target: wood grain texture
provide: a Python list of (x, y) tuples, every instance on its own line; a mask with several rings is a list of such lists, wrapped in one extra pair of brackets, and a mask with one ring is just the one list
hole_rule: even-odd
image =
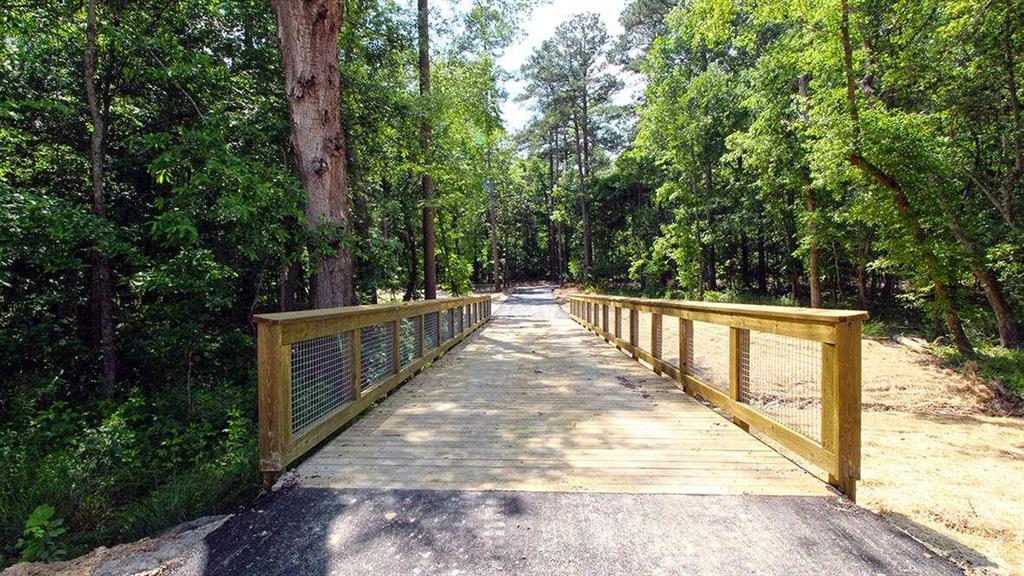
[[(565, 317), (535, 319), (498, 314), (489, 325), (460, 348), (421, 373), (302, 463), (297, 469), (301, 485), (342, 488), (377, 488), (610, 492), (629, 493), (828, 495), (826, 484), (713, 411), (686, 395), (669, 379), (658, 377), (610, 346), (596, 345), (585, 331)], [(591, 307), (590, 316), (603, 324), (603, 315)], [(579, 305), (572, 309), (586, 315), (588, 307)]]

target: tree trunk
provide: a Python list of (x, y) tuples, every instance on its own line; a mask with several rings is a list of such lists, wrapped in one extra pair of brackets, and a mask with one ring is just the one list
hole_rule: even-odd
[(809, 187), (807, 191), (806, 206), (812, 222), (812, 228), (810, 232), (811, 238), (809, 243), (808, 256), (808, 277), (810, 292), (810, 304), (811, 308), (822, 308), (821, 281), (819, 267), (819, 249), (817, 240), (815, 236), (816, 232), (815, 228), (813, 224), (815, 216), (816, 206), (813, 192)]
[(556, 231), (556, 225), (553, 218), (554, 206), (555, 170), (555, 153), (554, 149), (555, 143), (553, 129), (548, 129), (548, 185), (546, 202), (547, 206), (548, 252), (548, 274), (550, 281), (555, 282), (558, 278), (559, 263), (558, 260), (558, 241)]
[(492, 275), (494, 291), (498, 292), (502, 290), (502, 280), (500, 268), (497, 232), (497, 225), (494, 181), (489, 178), (487, 182), (487, 186), (489, 198), (489, 219), (490, 235), (492, 270)]
[(758, 226), (757, 253), (757, 270), (756, 274), (757, 290), (759, 294), (767, 294), (767, 261), (765, 235), (764, 225), (763, 221), (759, 221)]
[[(109, 396), (113, 391), (117, 376), (117, 363), (115, 341), (115, 326), (113, 316), (113, 286), (109, 260), (99, 246), (94, 246), (91, 262), (91, 303), (93, 320), (92, 333), (101, 356), (103, 385), (100, 390), (102, 395)], [(97, 94), (95, 83), (97, 27), (97, 0), (89, 0), (87, 7), (87, 35), (84, 56), (84, 69), (87, 103), (92, 123), (90, 139), (90, 159), (92, 191), (92, 214), (101, 220), (106, 220), (107, 216), (103, 179), (104, 163), (104, 141), (106, 133), (106, 121)]]
[(285, 88), (291, 125), (293, 154), (302, 185), (307, 194), (306, 223), (316, 240), (311, 252), (315, 270), (311, 289), (312, 305), (316, 308), (355, 305), (352, 256), (346, 238), (351, 232), (346, 179), (344, 140), (341, 130), (340, 82), (337, 43), (343, 8), (343, 0), (310, 0), (299, 2), (272, 0), (285, 78)]
[(740, 238), (741, 249), (740, 258), (740, 271), (742, 288), (744, 292), (748, 292), (751, 286), (750, 277), (750, 270), (749, 251), (747, 234), (743, 231)]
[(415, 299), (418, 282), (418, 264), (419, 260), (416, 249), (417, 245), (414, 228), (409, 213), (403, 209), (404, 238), (409, 254), (408, 274), (405, 293), (403, 297), (403, 301), (410, 301)]
[(974, 356), (974, 350), (966, 336), (961, 322), (955, 310), (949, 288), (939, 277), (939, 269), (935, 254), (928, 246), (928, 239), (917, 216), (911, 208), (909, 200), (899, 182), (860, 155), (860, 137), (859, 114), (856, 99), (856, 83), (853, 72), (853, 52), (850, 34), (849, 16), (850, 12), (849, 0), (841, 0), (841, 20), (840, 29), (844, 60), (844, 71), (847, 87), (846, 93), (853, 143), (848, 161), (871, 177), (883, 187), (892, 191), (895, 207), (909, 229), (913, 240), (921, 252), (925, 267), (931, 277), (937, 303), (940, 307), (948, 329), (959, 351), (966, 356)]
[(968, 263), (976, 280), (981, 287), (996, 319), (1001, 343), (1006, 348), (1021, 348), (1021, 340), (1019, 331), (1012, 307), (1002, 290), (995, 275), (987, 266), (983, 255), (976, 244), (968, 235), (961, 225), (954, 212), (945, 207), (948, 227), (964, 249), (967, 256)]
[[(821, 283), (819, 265), (819, 257), (818, 232), (816, 222), (816, 203), (813, 190), (811, 186), (809, 174), (803, 174), (806, 199), (805, 207), (808, 212), (810, 222), (808, 256), (808, 280), (810, 292), (810, 307), (815, 308), (822, 308)], [(802, 114), (802, 119), (805, 123), (808, 117), (805, 106), (808, 94), (808, 75), (801, 75), (798, 79), (798, 94), (801, 100)]]
[[(429, 173), (431, 129), (430, 119), (425, 115), (420, 125), (420, 142), (424, 172), (421, 177), (421, 197), (423, 201), (422, 221), (424, 252), (424, 299), (437, 299), (436, 259), (436, 247), (433, 181)], [(418, 0), (418, 47), (419, 69), (419, 87), (421, 98), (430, 93), (430, 73), (428, 0)]]
[(576, 144), (576, 157), (578, 177), (578, 194), (580, 199), (584, 258), (583, 256), (584, 279), (589, 279), (591, 274), (592, 254), (589, 217), (586, 199), (586, 164), (584, 144), (580, 119), (574, 114), (573, 120)]

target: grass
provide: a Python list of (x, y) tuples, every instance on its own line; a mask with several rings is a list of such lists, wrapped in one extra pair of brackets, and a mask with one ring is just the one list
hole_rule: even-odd
[(982, 344), (975, 347), (976, 356), (972, 358), (965, 357), (952, 347), (939, 347), (934, 349), (935, 353), (947, 367), (961, 371), (975, 370), (979, 376), (987, 380), (999, 382), (1018, 398), (1024, 399), (1024, 349), (1013, 350), (990, 344)]

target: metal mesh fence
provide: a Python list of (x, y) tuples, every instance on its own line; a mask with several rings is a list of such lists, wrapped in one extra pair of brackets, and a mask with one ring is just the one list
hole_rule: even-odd
[(424, 351), (430, 351), (434, 349), (438, 346), (438, 312), (434, 312), (424, 315)]
[(677, 368), (680, 368), (679, 341), (679, 319), (675, 317), (671, 317), (665, 316), (662, 321), (661, 340), (661, 357), (667, 363)]
[(614, 327), (614, 335), (618, 338), (622, 339), (622, 321), (619, 308), (612, 306), (610, 312), (612, 320), (611, 321)]
[(292, 433), (298, 435), (338, 409), (354, 399), (352, 332), (302, 341), (292, 344), (291, 370), (292, 385), (291, 389)]
[(460, 307), (453, 310), (456, 316), (455, 323), (457, 332), (460, 333), (465, 330), (464, 315), (464, 308)]
[(441, 341), (446, 342), (453, 337), (451, 326), (452, 328), (453, 310), (451, 309), (447, 309), (441, 312), (441, 328), (440, 326)]
[(821, 344), (817, 342), (779, 335), (757, 332), (750, 332), (749, 355), (740, 357), (740, 400), (776, 421), (816, 441), (820, 441), (822, 380), (821, 367)]
[(400, 328), (400, 358), (402, 367), (407, 366), (415, 361), (419, 356), (420, 344), (422, 336), (420, 332), (420, 316), (416, 316), (409, 318), (402, 318)]
[(638, 336), (637, 340), (639, 348), (649, 353), (653, 353), (652, 342), (652, 322), (651, 313), (642, 311), (638, 313)]
[(694, 376), (706, 384), (725, 393), (729, 393), (730, 388), (729, 373), (729, 349), (730, 327), (706, 322), (693, 321), (693, 356), (690, 371)]
[(630, 310), (622, 308), (617, 311), (620, 319), (621, 333), (620, 338), (627, 342), (631, 341), (630, 322)]
[(390, 376), (393, 370), (393, 354), (391, 342), (391, 323), (363, 327), (361, 331), (361, 389), (365, 390)]

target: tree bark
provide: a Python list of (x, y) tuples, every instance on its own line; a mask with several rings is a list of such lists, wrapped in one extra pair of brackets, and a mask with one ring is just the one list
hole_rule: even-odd
[(580, 200), (584, 256), (583, 260), (584, 268), (584, 278), (589, 279), (591, 274), (592, 258), (591, 236), (589, 215), (587, 205), (587, 179), (586, 166), (585, 133), (581, 125), (582, 121), (575, 113), (573, 120), (577, 152), (578, 192)]
[[(113, 391), (117, 377), (117, 369), (112, 278), (109, 260), (100, 246), (94, 246), (91, 262), (91, 305), (93, 313), (92, 334), (101, 356), (102, 370), (102, 385), (100, 391), (102, 395), (109, 396)], [(92, 123), (90, 138), (90, 167), (92, 190), (92, 214), (100, 220), (106, 220), (107, 214), (103, 180), (105, 147), (106, 119), (101, 107), (95, 85), (97, 29), (97, 0), (89, 0), (87, 7), (86, 47), (84, 53), (84, 72), (87, 103)]]
[[(815, 308), (822, 308), (821, 283), (819, 265), (819, 257), (818, 232), (816, 222), (816, 203), (813, 189), (810, 182), (809, 174), (804, 174), (804, 185), (806, 197), (805, 202), (806, 209), (809, 214), (810, 224), (808, 250), (808, 280), (810, 292), (810, 307)], [(802, 109), (807, 101), (808, 91), (808, 75), (801, 75), (798, 79), (798, 95), (800, 96)], [(802, 121), (807, 122), (807, 114), (802, 112)]]
[[(430, 118), (425, 114), (420, 125), (420, 142), (424, 172), (421, 177), (421, 197), (423, 202), (422, 219), (424, 254), (424, 299), (437, 299), (436, 260), (436, 246), (433, 181), (429, 173), (431, 129)], [(427, 96), (430, 91), (429, 17), (429, 0), (418, 0), (418, 42), (419, 88), (421, 97)]]
[(554, 206), (555, 171), (555, 138), (553, 129), (549, 129), (547, 134), (548, 140), (548, 179), (547, 200), (548, 256), (548, 273), (550, 281), (554, 282), (558, 280), (559, 272), (558, 240), (556, 224), (553, 218)]
[(962, 246), (967, 256), (968, 263), (976, 280), (981, 287), (996, 320), (1002, 346), (1008, 348), (1021, 348), (1021, 337), (1012, 307), (1002, 290), (995, 275), (986, 264), (984, 256), (978, 246), (968, 235), (961, 225), (954, 212), (947, 207), (943, 206), (946, 213), (948, 226), (954, 236)]
[(341, 130), (340, 80), (337, 44), (344, 4), (343, 0), (308, 0), (304, 1), (272, 0), (285, 78), (285, 89), (291, 125), (293, 154), (302, 185), (306, 192), (306, 224), (315, 238), (312, 255), (315, 270), (311, 290), (312, 305), (316, 308), (355, 305), (352, 256), (347, 239), (351, 232), (346, 176), (344, 140)]

